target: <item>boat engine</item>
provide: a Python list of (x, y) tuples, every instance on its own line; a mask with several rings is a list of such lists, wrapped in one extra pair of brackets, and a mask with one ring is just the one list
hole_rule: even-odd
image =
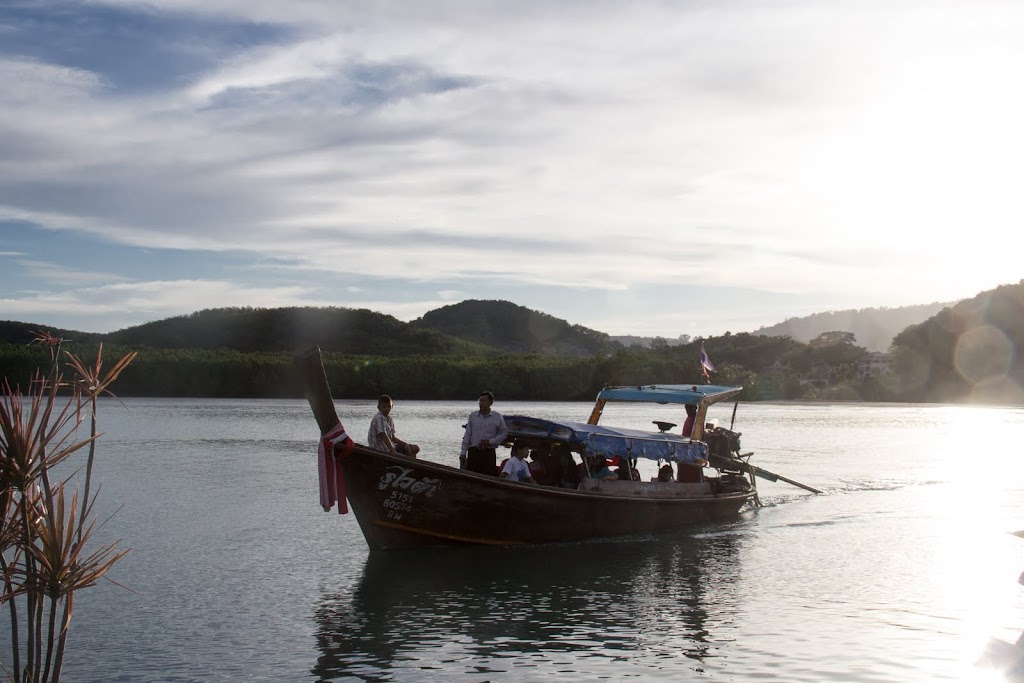
[(722, 428), (713, 428), (704, 432), (703, 439), (708, 446), (709, 452), (709, 464), (725, 472), (740, 472), (738, 456), (740, 449), (740, 439), (741, 433)]
[(724, 428), (715, 428), (707, 430), (704, 434), (704, 440), (707, 444), (711, 454), (729, 458), (735, 457), (734, 454), (738, 454), (740, 449), (740, 441), (741, 433), (728, 430)]

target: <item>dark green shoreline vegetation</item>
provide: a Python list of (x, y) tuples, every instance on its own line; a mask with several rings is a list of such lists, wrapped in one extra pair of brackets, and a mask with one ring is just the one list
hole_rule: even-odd
[[(453, 400), (470, 398), (486, 386), (506, 400), (591, 400), (602, 386), (659, 383), (686, 383), (700, 377), (698, 343), (683, 346), (649, 349), (621, 349), (604, 357), (574, 357), (527, 354), (369, 356), (323, 352), (325, 368), (336, 398), (372, 399), (382, 393), (393, 393), (407, 400)], [(815, 349), (791, 340), (742, 334), (704, 340), (716, 353), (714, 383), (745, 386), (745, 400), (848, 398), (871, 400), (894, 399), (889, 390), (876, 381), (853, 381), (858, 347), (847, 345)], [(295, 372), (291, 353), (245, 352), (230, 350), (128, 348), (104, 345), (104, 353), (115, 358), (135, 350), (138, 358), (118, 379), (118, 396), (242, 398), (301, 398), (304, 390)], [(46, 350), (33, 345), (0, 344), (0, 369), (11, 382), (25, 384), (47, 356)], [(800, 381), (804, 373), (824, 370), (822, 356), (834, 356), (828, 371), (835, 379), (828, 387)], [(65, 347), (87, 357), (96, 351), (95, 345), (67, 343)], [(766, 370), (757, 372), (745, 366), (769, 359)]]
[(873, 357), (849, 331), (827, 331), (805, 344), (788, 337), (743, 333), (673, 340), (656, 338), (647, 346), (625, 346), (606, 334), (504, 301), (466, 301), (438, 309), (409, 324), (373, 311), (338, 308), (211, 309), (104, 334), (54, 329), (31, 323), (0, 321), (0, 375), (25, 386), (35, 368), (46, 365), (46, 350), (30, 343), (38, 330), (47, 330), (81, 357), (90, 357), (101, 342), (111, 358), (138, 351), (138, 358), (118, 380), (119, 396), (257, 398), (301, 398), (304, 392), (293, 366), (292, 353), (313, 343), (321, 348), (329, 380), (337, 398), (371, 399), (385, 392), (407, 400), (458, 400), (474, 397), (485, 387), (506, 400), (591, 400), (602, 386), (700, 381), (699, 353), (702, 342), (718, 370), (711, 380), (718, 385), (744, 385), (744, 400), (855, 400), (874, 401), (1024, 403), (1024, 330), (1024, 281), (980, 293), (896, 334), (881, 369), (868, 363)]

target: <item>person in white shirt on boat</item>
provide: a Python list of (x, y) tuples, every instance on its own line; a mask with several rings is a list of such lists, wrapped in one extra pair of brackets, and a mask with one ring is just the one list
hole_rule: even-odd
[(508, 430), (503, 416), (491, 409), (495, 396), (489, 391), (483, 391), (479, 397), (479, 410), (469, 415), (460, 451), (460, 468), (493, 476), (498, 476), (496, 448), (508, 438)]
[(537, 483), (531, 474), (529, 465), (524, 461), (529, 451), (527, 445), (522, 443), (515, 443), (512, 448), (512, 455), (507, 461), (501, 471), (500, 478), (523, 483)]
[(409, 443), (395, 436), (395, 428), (394, 421), (390, 416), (393, 406), (393, 399), (387, 394), (378, 397), (378, 411), (371, 422), (367, 439), (367, 445), (377, 450), (393, 454), (400, 454), (415, 458), (420, 449), (418, 445)]

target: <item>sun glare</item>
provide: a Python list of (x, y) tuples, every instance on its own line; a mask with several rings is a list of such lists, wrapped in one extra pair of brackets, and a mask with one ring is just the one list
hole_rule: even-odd
[[(1024, 130), (1018, 124), (1024, 109), (1024, 91), (1008, 86), (1006, 70), (1012, 66), (995, 53), (953, 54), (927, 60), (906, 55), (885, 65), (875, 89), (844, 111), (837, 111), (807, 172), (808, 197), (816, 197), (835, 230), (830, 236), (853, 247), (874, 246), (879, 279), (893, 282), (894, 272), (917, 272), (924, 263), (928, 269), (920, 278), (909, 278), (906, 286), (927, 291), (927, 296), (958, 298), (967, 292), (1020, 280), (1020, 269), (1013, 256), (1024, 243), (1018, 227), (1023, 217), (1016, 192), (1024, 173)], [(900, 253), (906, 258), (886, 258)]]
[[(929, 591), (939, 602), (933, 609), (957, 615), (965, 665), (974, 661), (994, 637), (1012, 643), (1018, 635), (1024, 591), (1015, 580), (1024, 566), (1024, 540), (1016, 538), (1010, 533), (1024, 528), (1017, 501), (1024, 491), (1024, 462), (1011, 445), (1020, 432), (1020, 410), (959, 406), (948, 406), (940, 412), (939, 428), (920, 447), (932, 469), (924, 478), (935, 484), (921, 488), (920, 495), (929, 512), (918, 519), (925, 536), (934, 538), (932, 557), (916, 559), (930, 566), (929, 579), (935, 586)], [(988, 477), (997, 477), (1000, 485), (995, 488), (984, 483)]]

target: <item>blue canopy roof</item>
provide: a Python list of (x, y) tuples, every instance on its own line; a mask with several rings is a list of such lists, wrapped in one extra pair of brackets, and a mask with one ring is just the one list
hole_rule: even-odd
[(743, 387), (737, 387), (713, 385), (689, 385), (665, 384), (657, 385), (606, 387), (598, 395), (597, 400), (614, 401), (626, 401), (685, 404), (697, 404), (704, 400), (707, 406), (730, 397), (741, 391)]
[(563, 421), (557, 422), (534, 417), (514, 415), (504, 417), (511, 437), (540, 438), (566, 443), (571, 447), (580, 448), (588, 455), (602, 455), (609, 458), (617, 455), (628, 458), (641, 458), (679, 461), (696, 464), (707, 460), (708, 451), (707, 445), (699, 441), (693, 441), (678, 434), (649, 432), (637, 430)]

